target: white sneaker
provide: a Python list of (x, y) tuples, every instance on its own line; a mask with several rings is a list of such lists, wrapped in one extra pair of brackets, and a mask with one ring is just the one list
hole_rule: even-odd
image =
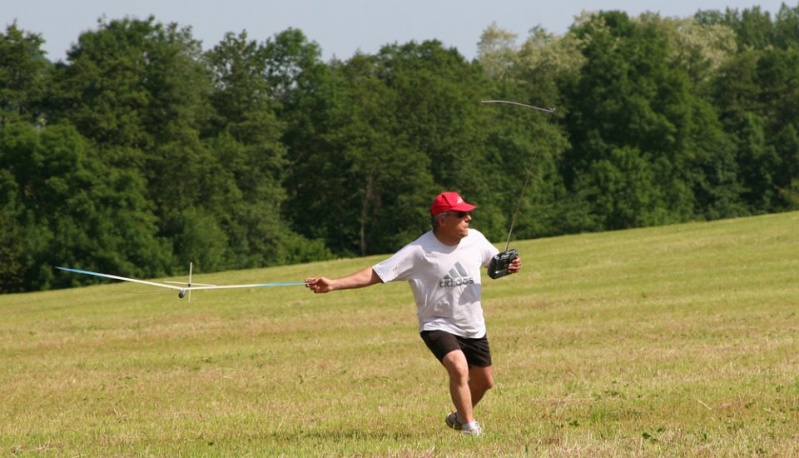
[(477, 436), (481, 436), (483, 432), (482, 427), (478, 424), (480, 423), (475, 423), (475, 426), (471, 429), (464, 429), (462, 430), (462, 434), (466, 435)]
[(463, 424), (458, 420), (456, 410), (448, 414), (445, 419), (447, 426), (455, 430), (460, 431), (463, 429)]

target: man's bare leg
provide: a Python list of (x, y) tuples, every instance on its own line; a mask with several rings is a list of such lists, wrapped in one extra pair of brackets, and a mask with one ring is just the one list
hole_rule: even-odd
[[(467, 361), (463, 352), (458, 349), (447, 354), (442, 361), (449, 375), (449, 385), (451, 397), (456, 409), (460, 416), (461, 423), (468, 423), (474, 421), (473, 410), (473, 399), (469, 381), (470, 373)], [(485, 391), (480, 394), (481, 398)]]
[(494, 386), (492, 366), (485, 367), (473, 367), (469, 369), (469, 384), (471, 396), (471, 401), (472, 407), (475, 407), (482, 399), (486, 392)]

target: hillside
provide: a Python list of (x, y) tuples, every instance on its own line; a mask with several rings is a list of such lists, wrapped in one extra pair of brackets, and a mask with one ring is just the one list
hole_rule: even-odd
[[(799, 452), (796, 425), (799, 418), (799, 359), (797, 301), (799, 294), (799, 213), (515, 242), (525, 262), (523, 273), (493, 281), (484, 275), (485, 307), (493, 350), (497, 385), (476, 410), (487, 433), (477, 441), (466, 441), (443, 426), (449, 406), (445, 375), (417, 335), (412, 297), (406, 284), (392, 284), (315, 296), (301, 287), (194, 292), (190, 303), (169, 291), (118, 282), (67, 290), (0, 296), (0, 385), (4, 390), (0, 409), (0, 449), (5, 454), (99, 455), (476, 456), (796, 456)], [(312, 275), (341, 276), (383, 258), (375, 257), (195, 276), (195, 282), (224, 284), (300, 280)]]

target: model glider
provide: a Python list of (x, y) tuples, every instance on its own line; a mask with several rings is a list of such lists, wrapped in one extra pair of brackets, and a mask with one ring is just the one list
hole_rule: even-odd
[(63, 267), (56, 267), (57, 269), (69, 272), (129, 282), (177, 290), (179, 298), (183, 298), (188, 293), (190, 298), (191, 291), (202, 290), (227, 289), (244, 288), (253, 288), (287, 286), (292, 286), (305, 285), (305, 282), (279, 282), (248, 284), (226, 285), (217, 285), (192, 283), (192, 264), (190, 263), (188, 283), (170, 282), (165, 282), (161, 283), (101, 273), (78, 269)]

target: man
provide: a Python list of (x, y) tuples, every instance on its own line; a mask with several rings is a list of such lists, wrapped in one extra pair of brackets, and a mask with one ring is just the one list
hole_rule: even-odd
[[(481, 435), (482, 429), (474, 418), (473, 409), (494, 384), (491, 357), (481, 303), (481, 267), (487, 267), (491, 259), (499, 251), (480, 232), (469, 227), (472, 219), (470, 213), (476, 206), (465, 202), (457, 192), (443, 192), (436, 197), (430, 208), (432, 229), (386, 260), (345, 277), (334, 279), (323, 277), (306, 278), (306, 285), (315, 293), (325, 293), (335, 290), (359, 288), (392, 281), (408, 281), (414, 294), (422, 339), (448, 372), (450, 394), (456, 410), (446, 416), (445, 421), (448, 426), (465, 434)], [(521, 258), (517, 258), (509, 265), (509, 271), (516, 274), (521, 268)]]

